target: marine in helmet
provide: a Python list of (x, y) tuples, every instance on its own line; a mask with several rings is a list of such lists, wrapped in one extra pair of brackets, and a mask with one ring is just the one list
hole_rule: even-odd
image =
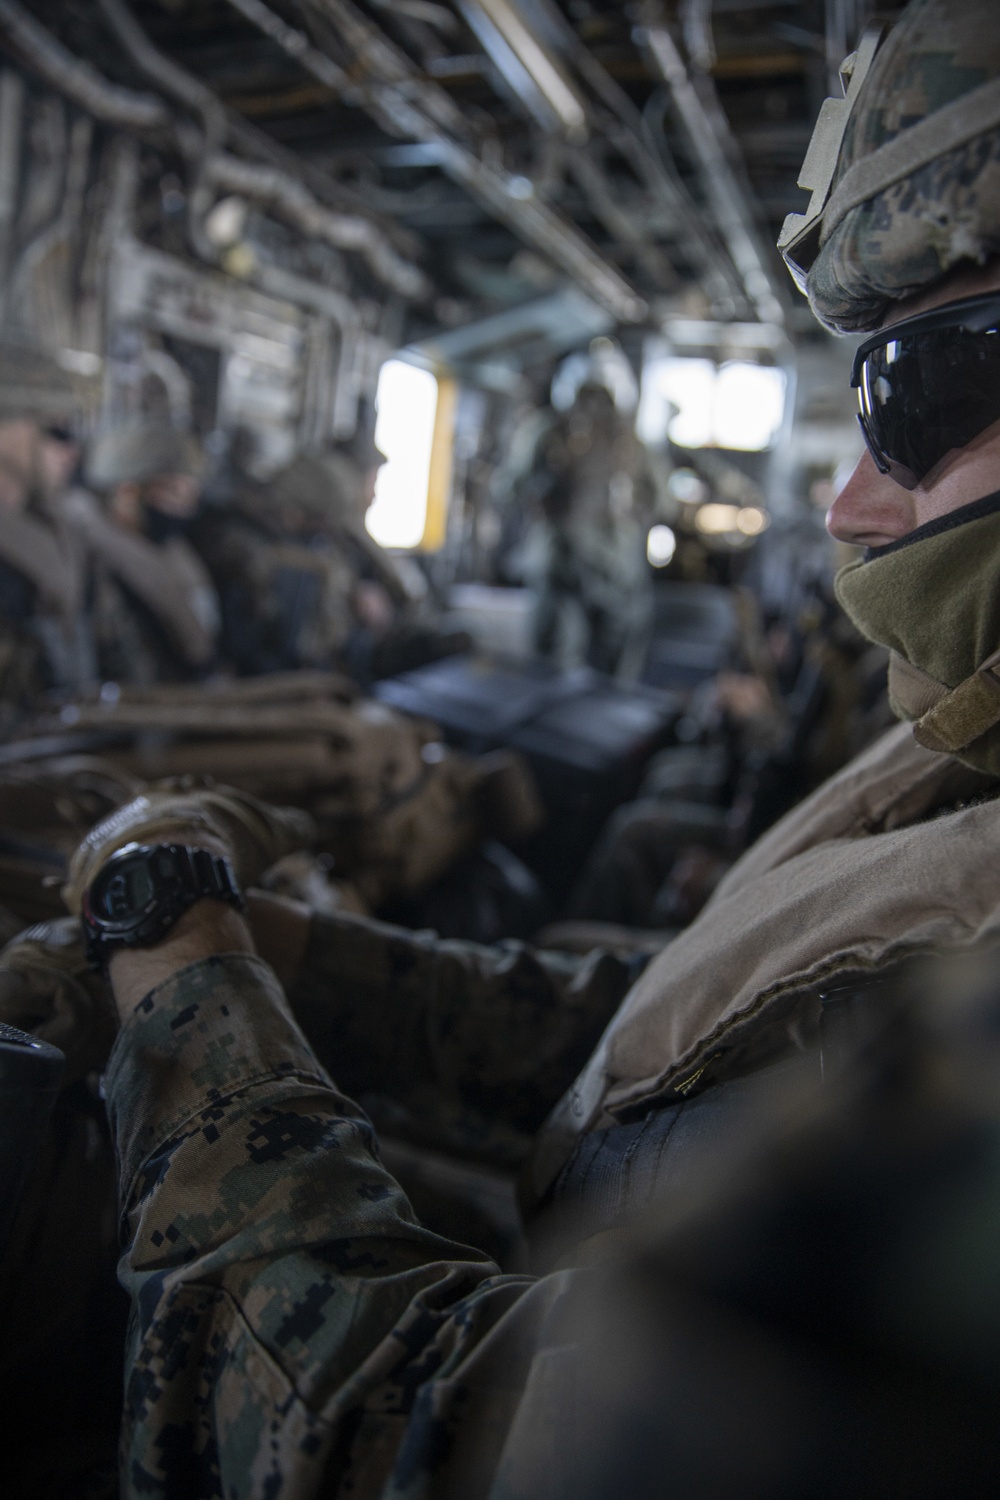
[(0, 697), (7, 728), (47, 690), (79, 691), (94, 679), (94, 659), (85, 619), (85, 572), (82, 553), (60, 516), (61, 493), (79, 455), (72, 429), (78, 415), (78, 403), (71, 382), (53, 358), (38, 350), (4, 343), (0, 347), (0, 677)]
[[(573, 1296), (599, 1308), (606, 1295), (586, 1267), (616, 1254), (621, 1226), (642, 1207), (672, 1201), (697, 1143), (737, 1152), (750, 1124), (767, 1116), (790, 1055), (812, 1048), (823, 1017), (848, 992), (856, 1020), (880, 1003), (868, 981), (911, 953), (961, 951), (1000, 934), (1000, 767), (992, 762), (1000, 698), (989, 680), (998, 644), (984, 591), (1000, 487), (998, 387), (991, 364), (1000, 115), (1000, 50), (990, 1), (915, 0), (855, 94), (852, 129), (833, 154), (831, 207), (853, 205), (821, 225), (808, 288), (822, 316), (869, 330), (856, 369), (870, 448), (831, 523), (869, 549), (839, 582), (852, 614), (899, 658), (893, 695), (905, 720), (776, 825), (730, 872), (697, 920), (645, 969), (538, 1137), (525, 1193), (561, 1206), (586, 1247), (566, 1250), (558, 1272), (537, 1280), (498, 1276), (495, 1264), (423, 1230), (377, 1155), (369, 1122), (324, 1073), (317, 1052), (338, 1072), (350, 991), (380, 971), (378, 933), (357, 972), (333, 959), (313, 1050), (292, 1020), (274, 975), (253, 951), (263, 937), (229, 909), (194, 908), (187, 928), (112, 961), (121, 1028), (104, 1082), (123, 1164), (124, 1279), (135, 1301), (123, 1453), (146, 1489), (221, 1495), (267, 1485), (274, 1493), (549, 1494), (570, 1474), (568, 1493), (694, 1493), (985, 1493), (979, 1462), (995, 1465), (995, 1364), (983, 1351), (981, 1308), (962, 1283), (996, 1237), (980, 1196), (965, 1198), (966, 1140), (995, 1179), (995, 1095), (988, 1132), (954, 1130), (955, 1115), (921, 1111), (940, 1186), (906, 1205), (892, 1234), (850, 1239), (851, 1263), (788, 1254), (798, 1228), (827, 1251), (825, 1231), (881, 1197), (886, 1162), (908, 1169), (912, 1127), (883, 1131), (893, 1106), (847, 1120), (823, 1166), (794, 1152), (802, 1190), (781, 1213), (752, 1186), (745, 1229), (682, 1237), (680, 1303), (656, 1280), (660, 1331), (653, 1337), (632, 1304), (638, 1385), (615, 1383), (619, 1362), (596, 1350), (615, 1409), (617, 1448), (587, 1442), (603, 1411), (565, 1315)], [(487, 1025), (464, 1031), (462, 1007), (433, 986), (403, 997), (387, 962), (385, 983), (353, 1017), (368, 1030), (353, 1087), (377, 1089), (405, 1049), (410, 1086), (458, 1090), (495, 1115), (514, 1107), (535, 1041), (526, 990), (493, 993)], [(72, 864), (71, 895), (98, 881), (123, 841), (148, 834), (150, 806), (140, 802), (90, 837)], [(182, 804), (176, 827), (252, 879), (243, 822), (198, 822)], [(334, 924), (303, 921), (288, 992), (294, 1009), (337, 945)], [(653, 1482), (640, 1489), (606, 1466), (641, 1432)], [(950, 1070), (937, 1053), (919, 1064), (926, 1100)], [(961, 1368), (959, 1409), (940, 1425), (942, 1386)], [(867, 1382), (841, 1384), (874, 1328)], [(745, 1404), (770, 1371), (779, 1404)], [(955, 380), (966, 394), (958, 426), (945, 398)], [(655, 1223), (644, 1241), (647, 1268), (666, 1228)], [(737, 1329), (727, 1353), (719, 1339), (723, 1306)], [(836, 265), (835, 303), (826, 299), (824, 266)], [(534, 1109), (544, 1108), (542, 1073), (532, 1079)], [(812, 1362), (824, 1336), (831, 1362)], [(598, 1478), (572, 1467), (584, 1454)]]
[(240, 475), (223, 503), (205, 508), (194, 539), (215, 580), (223, 610), (222, 654), (241, 674), (252, 675), (270, 671), (337, 667), (364, 685), (468, 645), (467, 637), (450, 637), (423, 618), (412, 580), (366, 531), (365, 518), (373, 499), (378, 471), (386, 461), (364, 423), (353, 438), (316, 454), (301, 454), (266, 482)]
[(78, 490), (68, 497), (64, 513), (88, 552), (93, 576), (93, 618), (101, 678), (121, 684), (140, 685), (197, 678), (206, 674), (216, 661), (219, 622), (218, 603), (209, 574), (186, 537), (200, 502), (203, 455), (195, 438), (154, 423), (137, 423), (105, 431), (95, 439), (86, 458), (86, 480), (98, 497)]

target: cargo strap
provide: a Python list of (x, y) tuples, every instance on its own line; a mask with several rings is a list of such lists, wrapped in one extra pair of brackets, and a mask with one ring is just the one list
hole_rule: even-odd
[(974, 742), (1000, 722), (1000, 650), (990, 656), (977, 670), (952, 690), (947, 692), (913, 724), (913, 734), (918, 743), (930, 750), (942, 753), (956, 754)]

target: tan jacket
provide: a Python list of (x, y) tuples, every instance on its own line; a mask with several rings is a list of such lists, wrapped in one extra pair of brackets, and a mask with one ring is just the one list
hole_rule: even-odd
[(797, 1033), (816, 1019), (821, 989), (834, 973), (873, 971), (920, 950), (960, 949), (1000, 933), (1000, 800), (981, 799), (994, 784), (954, 760), (917, 746), (908, 724), (889, 731), (769, 831), (732, 869), (698, 919), (653, 961), (627, 996), (581, 1075), (557, 1106), (540, 1134), (531, 1176), (531, 1190), (542, 1195), (580, 1136), (749, 1069), (793, 1044)]
[[(206, 670), (214, 658), (219, 624), (217, 599), (210, 576), (194, 549), (180, 537), (156, 546), (141, 535), (129, 533), (112, 521), (91, 494), (77, 490), (67, 496), (62, 509), (69, 527), (87, 548), (96, 582), (95, 616), (98, 638), (112, 636), (120, 656), (128, 628), (127, 610), (117, 597), (117, 585), (121, 585), (149, 611), (159, 625), (183, 676)], [(145, 666), (136, 659), (125, 681), (147, 682), (159, 674), (155, 666)], [(138, 640), (132, 644), (137, 659), (140, 653)]]

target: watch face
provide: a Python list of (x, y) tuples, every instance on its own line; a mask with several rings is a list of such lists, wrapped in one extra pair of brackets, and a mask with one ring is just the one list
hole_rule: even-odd
[(101, 894), (102, 914), (111, 920), (123, 920), (144, 908), (154, 895), (154, 889), (148, 868), (144, 862), (136, 860), (116, 869), (108, 880)]
[(242, 911), (242, 899), (229, 862), (202, 848), (171, 844), (147, 845), (134, 842), (116, 852), (83, 895), (81, 914), (91, 964), (99, 970), (105, 966), (108, 953), (115, 947), (147, 946), (159, 942), (184, 913), (202, 899), (223, 901)]
[(126, 850), (113, 859), (95, 881), (90, 893), (89, 905), (92, 916), (100, 922), (126, 925), (144, 916), (156, 902), (163, 890), (181, 874), (178, 858), (171, 848), (164, 846), (151, 848), (140, 846), (132, 852)]

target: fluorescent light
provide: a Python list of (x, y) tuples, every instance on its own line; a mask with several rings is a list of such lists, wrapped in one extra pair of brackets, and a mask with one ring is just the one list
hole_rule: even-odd
[(390, 360), (383, 366), (378, 380), (375, 443), (387, 458), (376, 480), (375, 498), (366, 516), (366, 528), (375, 541), (384, 547), (411, 548), (421, 543), (427, 519), (428, 490), (438, 397), (438, 382), (432, 373), (399, 360)]
[(737, 529), (746, 536), (751, 537), (761, 534), (770, 525), (770, 518), (765, 510), (757, 507), (744, 507), (739, 509), (736, 520)]
[[(579, 99), (565, 77), (532, 33), (515, 7), (507, 0), (467, 0), (463, 8), (471, 22), (477, 9), (487, 17), (560, 123), (573, 135), (580, 137), (586, 134), (586, 113)], [(503, 60), (490, 45), (488, 33), (479, 36), (499, 67)]]
[(667, 566), (672, 559), (676, 550), (676, 537), (674, 531), (668, 526), (659, 523), (650, 529), (647, 539), (647, 558), (652, 567), (661, 568)]
[(713, 502), (702, 506), (696, 513), (695, 520), (696, 528), (706, 534), (717, 535), (737, 531), (740, 508), (734, 505)]

